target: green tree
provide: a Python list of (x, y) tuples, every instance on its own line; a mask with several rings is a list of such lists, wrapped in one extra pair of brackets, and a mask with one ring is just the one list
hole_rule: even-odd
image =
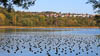
[(94, 9), (94, 11), (95, 9), (97, 13), (100, 13), (100, 0), (88, 0), (87, 4), (88, 3), (92, 4), (92, 5)]
[(42, 26), (46, 26), (46, 19), (44, 15), (40, 15), (39, 18), (39, 22), (40, 20), (39, 24)]
[[(94, 10), (95, 10), (97, 11), (95, 12), (100, 14), (100, 0), (88, 0), (87, 4), (88, 3), (91, 3), (93, 6)], [(95, 17), (96, 23), (96, 25), (100, 26), (100, 15), (96, 15)]]
[(8, 9), (9, 11), (15, 6), (13, 5), (20, 7), (27, 9), (29, 9), (27, 8), (33, 5), (34, 5), (35, 1), (36, 0), (0, 0), (0, 6), (1, 4), (3, 8), (4, 7)]
[(95, 18), (97, 27), (98, 26), (100, 26), (100, 15), (96, 15)]

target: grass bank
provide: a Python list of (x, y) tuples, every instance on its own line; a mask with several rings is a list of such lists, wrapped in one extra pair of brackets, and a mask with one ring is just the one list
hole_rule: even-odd
[(0, 26), (0, 29), (5, 28), (100, 28), (100, 27), (96, 26), (82, 26), (80, 27), (76, 26), (72, 27), (74, 26), (70, 27), (72, 26), (68, 27), (34, 27), (22, 26)]

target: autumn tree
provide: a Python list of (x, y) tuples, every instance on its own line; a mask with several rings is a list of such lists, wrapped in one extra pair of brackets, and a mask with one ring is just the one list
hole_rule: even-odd
[(4, 14), (2, 13), (0, 13), (0, 25), (4, 25), (5, 23), (5, 18), (6, 18)]

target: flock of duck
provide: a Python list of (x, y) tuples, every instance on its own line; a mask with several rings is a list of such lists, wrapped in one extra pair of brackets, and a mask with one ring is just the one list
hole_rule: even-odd
[(100, 56), (100, 39), (98, 38), (96, 37), (98, 36), (84, 35), (70, 35), (72, 34), (66, 35), (59, 34), (53, 33), (39, 32), (35, 33), (35, 32), (33, 33), (15, 33), (17, 34), (13, 33), (7, 33), (3, 35), (0, 35), (0, 53), (1, 55), (3, 51), (4, 53), (9, 54), (19, 54), (17, 53), (24, 54), (29, 53), (31, 55), (35, 56), (35, 55), (39, 56), (43, 54), (45, 56)]

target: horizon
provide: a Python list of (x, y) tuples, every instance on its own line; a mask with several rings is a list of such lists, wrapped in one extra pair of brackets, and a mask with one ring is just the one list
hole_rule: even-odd
[(20, 12), (31, 13), (43, 13), (41, 12), (45, 13), (48, 12), (52, 12), (64, 14), (68, 14), (68, 13), (72, 14), (86, 14), (93, 15), (97, 15), (99, 14), (95, 14), (83, 13), (73, 13), (67, 12), (69, 13), (66, 12), (66, 13), (53, 11), (34, 11), (36, 12), (28, 11), (17, 11), (15, 12)]
[(95, 13), (94, 12), (94, 11), (92, 7), (92, 5), (88, 4), (86, 4), (87, 0), (82, 1), (84, 0), (79, 1), (81, 0), (73, 1), (72, 0), (68, 1), (64, 0), (60, 1), (54, 0), (56, 1), (50, 0), (51, 1), (47, 0), (42, 0), (44, 1), (37, 0), (34, 6), (29, 7), (29, 9), (28, 10), (17, 7), (13, 7), (15, 8), (15, 11), (19, 11), (32, 12), (38, 12), (51, 11), (55, 12), (68, 13), (72, 13), (85, 14), (97, 14)]

